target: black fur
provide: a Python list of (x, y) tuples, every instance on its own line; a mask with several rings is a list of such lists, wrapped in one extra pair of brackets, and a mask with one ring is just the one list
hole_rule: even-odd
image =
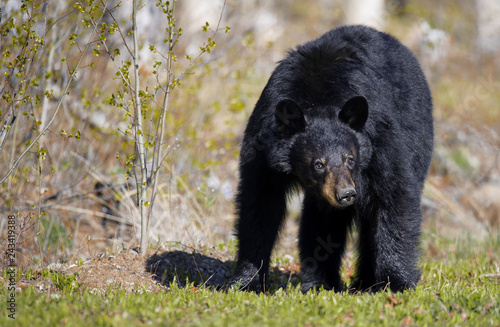
[(352, 225), (356, 224), (359, 237), (357, 267), (351, 288), (358, 290), (376, 290), (388, 286), (395, 291), (415, 287), (421, 275), (417, 267), (419, 253), (418, 249), (421, 225), (420, 198), (432, 155), (433, 143), (432, 99), (427, 83), (417, 61), (410, 51), (391, 36), (363, 26), (347, 26), (333, 30), (293, 51), (275, 69), (260, 97), (246, 128), (240, 156), (240, 182), (236, 201), (238, 217), (235, 228), (239, 244), (237, 264), (231, 283), (240, 282), (245, 289), (262, 291), (265, 286), (271, 253), (286, 212), (286, 196), (301, 187), (305, 192), (299, 237), (299, 246), (304, 282), (302, 286), (303, 292), (315, 287), (338, 290), (342, 288), (339, 271), (347, 235)]

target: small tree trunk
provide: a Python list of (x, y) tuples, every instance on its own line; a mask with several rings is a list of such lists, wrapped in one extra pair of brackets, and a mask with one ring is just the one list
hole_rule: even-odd
[(147, 181), (147, 174), (145, 158), (144, 140), (141, 101), (139, 96), (140, 86), (139, 71), (138, 48), (138, 40), (136, 15), (137, 1), (133, 0), (132, 20), (133, 24), (132, 30), (134, 47), (133, 52), (133, 60), (135, 80), (134, 90), (135, 112), (135, 143), (136, 155), (140, 158), (136, 158), (136, 164), (138, 161), (139, 169), (134, 169), (137, 189), (137, 205), (139, 209), (141, 217), (141, 230), (140, 249), (143, 256), (145, 255), (148, 241), (148, 219), (147, 208), (145, 204)]

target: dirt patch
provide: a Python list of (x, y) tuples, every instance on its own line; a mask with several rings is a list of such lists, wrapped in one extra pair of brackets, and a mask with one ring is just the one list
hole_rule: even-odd
[[(147, 272), (145, 268), (145, 263), (149, 256), (143, 257), (135, 250), (128, 250), (113, 254), (100, 254), (86, 260), (78, 260), (63, 264), (51, 264), (47, 266), (47, 269), (53, 272), (62, 273), (67, 276), (74, 276), (76, 282), (88, 288), (92, 291), (103, 291), (111, 287), (127, 291), (144, 291), (151, 292), (161, 290), (161, 285), (156, 282), (151, 273)], [(29, 279), (23, 278), (19, 284), (21, 288), (27, 285), (34, 285), (40, 290), (56, 290), (56, 286), (53, 280), (49, 278), (43, 278), (41, 274), (37, 272)]]
[[(147, 255), (143, 257), (134, 249), (130, 249), (111, 254), (100, 254), (83, 261), (79, 260), (63, 264), (52, 264), (47, 267), (48, 270), (70, 276), (78, 283), (93, 291), (104, 291), (111, 287), (129, 292), (157, 292), (168, 289), (173, 281), (180, 287), (184, 287), (190, 282), (196, 287), (207, 287), (218, 290), (225, 289), (235, 263), (219, 254), (209, 253), (203, 253), (196, 251), (175, 250), (161, 251), (148, 250)], [(295, 284), (299, 282), (298, 271), (300, 267), (295, 265), (284, 267), (275, 267), (270, 270), (270, 288), (285, 287), (289, 284)], [(21, 289), (29, 285), (35, 286), (41, 291), (57, 291), (56, 282), (49, 278), (44, 278), (40, 272), (36, 272), (28, 279), (24, 277), (18, 284)]]

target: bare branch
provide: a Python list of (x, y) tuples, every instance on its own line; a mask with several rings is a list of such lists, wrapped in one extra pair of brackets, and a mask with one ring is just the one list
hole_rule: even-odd
[[(90, 46), (92, 39), (96, 33), (95, 27), (89, 38), (85, 48), (78, 61), (73, 71), (70, 76), (66, 85), (56, 108), (50, 119), (42, 130), (20, 155), (4, 176), (0, 179), (0, 183), (3, 183), (12, 173), (16, 169), (23, 157), (27, 154), (46, 132), (54, 121), (60, 109), (64, 99), (67, 94), (72, 81), (73, 81), (87, 51)], [(99, 20), (100, 21), (104, 14), (104, 10)]]

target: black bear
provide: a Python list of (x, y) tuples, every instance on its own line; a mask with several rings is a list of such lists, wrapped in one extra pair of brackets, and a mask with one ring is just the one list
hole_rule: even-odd
[(299, 248), (303, 278), (302, 291), (318, 288), (341, 290), (343, 286), (339, 272), (348, 232), (355, 226), (358, 234), (357, 263), (351, 287), (356, 290), (373, 291), (388, 287), (395, 292), (415, 287), (420, 277), (418, 263), (421, 228), (421, 194), (433, 152), (433, 128), (432, 99), (427, 82), (416, 59), (410, 51), (392, 36), (364, 26), (345, 26), (330, 31), (317, 39), (291, 50), (286, 58), (279, 63), (261, 94), (246, 128), (240, 154), (240, 179), (236, 203), (238, 217), (235, 226), (238, 241), (237, 264), (231, 283), (246, 289), (260, 291), (265, 289), (271, 253), (285, 215), (287, 194), (302, 188), (304, 196), (299, 235)]

